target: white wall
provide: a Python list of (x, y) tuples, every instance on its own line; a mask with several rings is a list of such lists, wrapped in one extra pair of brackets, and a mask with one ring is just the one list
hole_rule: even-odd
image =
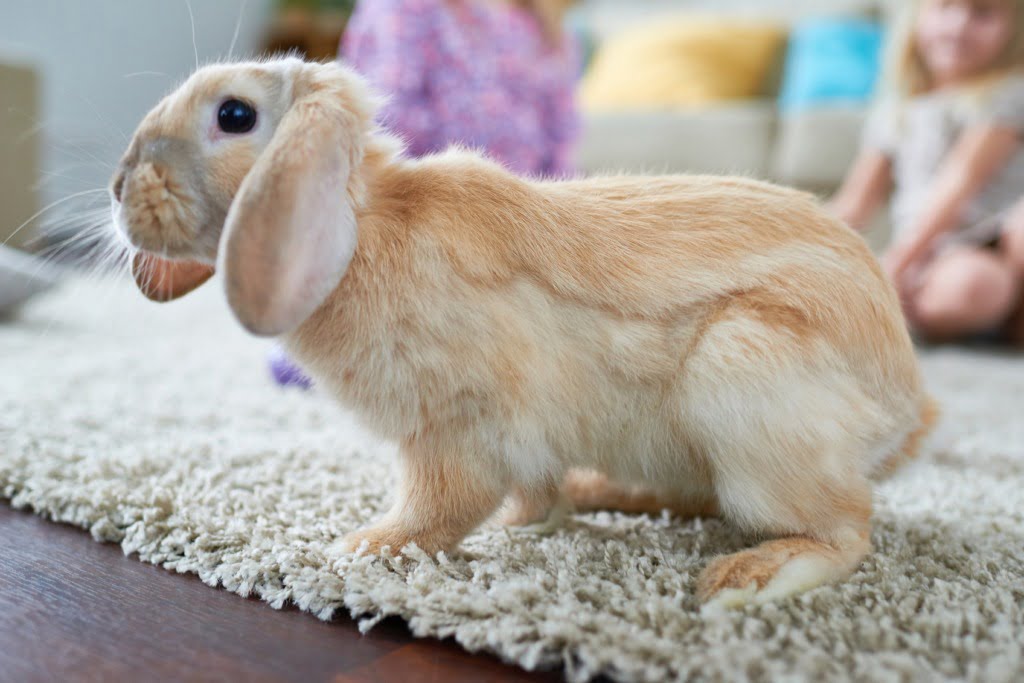
[[(75, 191), (104, 186), (128, 136), (145, 113), (196, 66), (188, 8), (184, 0), (0, 0), (0, 60), (9, 55), (37, 64), (42, 76), (42, 121), (34, 121), (26, 114), (24, 124), (27, 133), (38, 125), (43, 145), (43, 169), (62, 177), (46, 176), (42, 186), (42, 200), (52, 201)], [(209, 61), (226, 56), (244, 0), (192, 0), (199, 60)], [(235, 56), (251, 54), (258, 48), (274, 0), (247, 0)]]

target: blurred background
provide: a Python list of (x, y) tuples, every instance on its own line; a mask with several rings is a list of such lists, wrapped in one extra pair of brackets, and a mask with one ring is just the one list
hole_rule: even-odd
[[(573, 173), (625, 171), (739, 173), (804, 187), (826, 196), (837, 187), (855, 154), (865, 114), (878, 88), (885, 31), (891, 17), (885, 2), (874, 0), (585, 0), (571, 5), (563, 18), (581, 54), (573, 95), (581, 122), (571, 149)], [(191, 9), (184, 0), (36, 0), (31, 3), (4, 2), (0, 14), (0, 239), (7, 240), (15, 229), (44, 206), (106, 184), (131, 132), (146, 112), (200, 63), (227, 58), (232, 45), (234, 58), (292, 49), (314, 58), (334, 59), (354, 3), (344, 0), (193, 0)], [(10, 239), (13, 245), (38, 246), (45, 214)], [(98, 194), (81, 198), (102, 207), (107, 198)], [(59, 229), (74, 231), (74, 220)]]

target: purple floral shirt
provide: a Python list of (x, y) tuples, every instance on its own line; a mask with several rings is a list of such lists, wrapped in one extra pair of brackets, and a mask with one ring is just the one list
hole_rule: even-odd
[(573, 173), (573, 151), (579, 123), (573, 95), (580, 62), (575, 42), (567, 37), (562, 47), (551, 47), (534, 16), (527, 11), (504, 3), (442, 0), (362, 0), (357, 6), (342, 40), (342, 57), (371, 80), (379, 90), (392, 96), (381, 117), (383, 124), (407, 140), (410, 153), (420, 156), (458, 144), (480, 149), (515, 172), (533, 176), (567, 176)]

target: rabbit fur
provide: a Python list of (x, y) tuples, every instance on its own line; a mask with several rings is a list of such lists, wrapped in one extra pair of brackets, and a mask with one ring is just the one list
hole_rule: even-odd
[[(115, 224), (138, 250), (134, 270), (141, 290), (155, 300), (177, 299), (220, 270), (230, 305), (244, 327), (257, 334), (278, 336), (307, 372), (381, 436), (399, 443), (402, 475), (394, 506), (378, 523), (344, 537), (341, 550), (372, 552), (415, 544), (430, 552), (449, 551), (506, 502), (506, 521), (526, 525), (560, 520), (571, 508), (655, 512), (666, 507), (682, 517), (716, 515), (765, 540), (757, 547), (713, 559), (698, 580), (699, 597), (717, 607), (774, 599), (847, 577), (870, 550), (872, 482), (912, 455), (935, 418), (896, 296), (862, 239), (803, 193), (744, 178), (676, 175), (548, 181), (520, 179), (474, 151), (454, 149), (416, 161), (403, 157), (401, 144), (375, 124), (377, 100), (362, 78), (344, 66), (288, 59), (204, 67), (154, 109), (140, 125), (112, 185)], [(251, 133), (229, 135), (217, 130), (217, 107), (228, 98), (251, 102), (259, 119)]]

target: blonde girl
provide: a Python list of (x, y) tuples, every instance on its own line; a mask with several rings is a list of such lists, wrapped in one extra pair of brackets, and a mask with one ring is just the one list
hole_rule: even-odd
[(895, 51), (891, 97), (873, 116), (865, 133), (863, 149), (833, 203), (834, 211), (856, 228), (863, 228), (892, 192), (894, 241), (884, 258), (885, 266), (901, 293), (909, 321), (922, 337), (938, 342), (999, 331), (1008, 333), (1024, 287), (1024, 211), (1012, 209), (1024, 192), (1024, 0), (919, 0), (909, 3), (909, 13)]

